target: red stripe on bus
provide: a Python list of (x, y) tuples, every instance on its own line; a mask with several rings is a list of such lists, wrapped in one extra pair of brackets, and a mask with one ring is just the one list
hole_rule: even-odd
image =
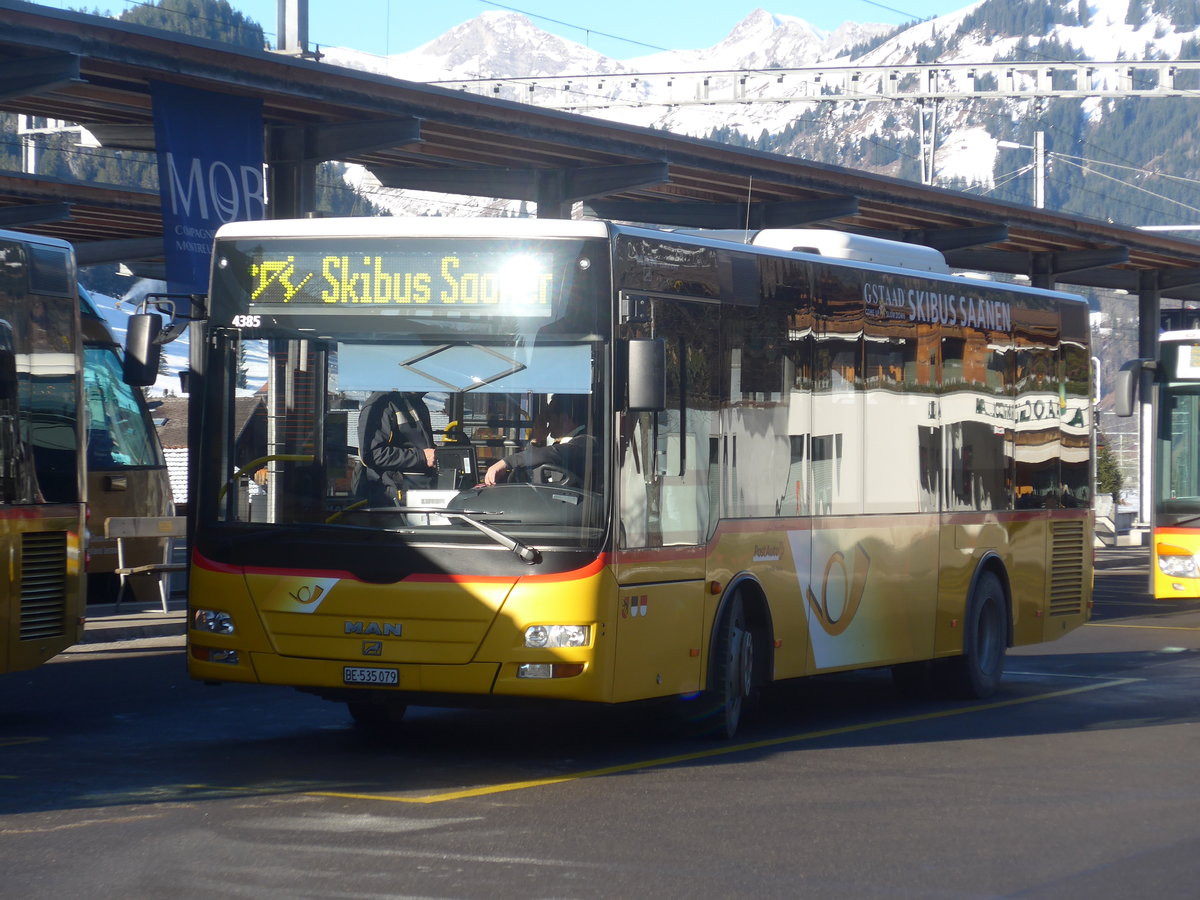
[(403, 583), (511, 583), (519, 580), (523, 583), (554, 583), (580, 580), (598, 575), (610, 562), (608, 554), (601, 554), (586, 566), (565, 572), (541, 575), (490, 576), (463, 574), (435, 574), (423, 573), (411, 575), (403, 579)]
[[(566, 572), (543, 575), (525, 575), (493, 576), (462, 574), (443, 574), (419, 573), (407, 576), (396, 583), (511, 583), (519, 580), (528, 583), (543, 583), (571, 581), (594, 576), (600, 572), (609, 562), (607, 555), (602, 554), (584, 567)], [(214, 561), (195, 551), (191, 562), (197, 567), (220, 574), (247, 575), (271, 575), (281, 577), (328, 578), (360, 582), (359, 578), (351, 572), (338, 570), (316, 570), (297, 568), (242, 567)]]
[(276, 568), (232, 565), (215, 561), (203, 556), (199, 551), (193, 551), (192, 564), (200, 568), (220, 574), (249, 575), (269, 575), (285, 577), (332, 578), (347, 580), (358, 580), (352, 573), (338, 570), (314, 570), (299, 568)]

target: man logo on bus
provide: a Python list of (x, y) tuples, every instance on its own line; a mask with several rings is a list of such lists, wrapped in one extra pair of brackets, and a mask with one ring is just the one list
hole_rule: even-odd
[[(832, 554), (825, 568), (820, 601), (813, 593), (811, 587), (805, 591), (810, 608), (821, 627), (831, 636), (841, 635), (848, 628), (859, 608), (864, 594), (870, 558), (860, 544), (854, 547), (854, 567), (852, 576), (847, 570), (845, 556), (840, 550)], [(840, 582), (844, 592), (840, 598), (836, 589), (831, 593), (831, 575), (839, 576), (834, 570), (835, 564), (840, 570)]]

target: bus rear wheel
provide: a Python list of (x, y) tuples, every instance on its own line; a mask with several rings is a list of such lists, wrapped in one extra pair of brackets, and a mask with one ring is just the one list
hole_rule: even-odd
[(994, 693), (1003, 674), (1008, 635), (1005, 593), (999, 577), (994, 572), (984, 572), (979, 578), (969, 600), (964, 618), (963, 655), (945, 661), (947, 679), (945, 684), (955, 696), (970, 699), (983, 699)]

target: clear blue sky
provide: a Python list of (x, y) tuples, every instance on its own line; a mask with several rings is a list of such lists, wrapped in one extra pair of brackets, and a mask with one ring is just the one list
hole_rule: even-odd
[[(478, 0), (309, 0), (309, 43), (331, 46), (346, 46), (384, 56), (411, 50), (485, 11), (510, 9), (527, 14), (538, 27), (620, 59), (645, 55), (655, 49), (697, 49), (714, 45), (756, 8), (805, 19), (820, 29), (832, 30), (844, 21), (898, 23), (938, 16), (968, 6), (972, 0), (841, 0), (834, 2), (824, 0), (691, 0), (605, 0), (599, 3), (579, 3), (545, 0), (510, 0), (501, 4)], [(232, 6), (261, 24), (275, 42), (277, 0), (230, 0)]]

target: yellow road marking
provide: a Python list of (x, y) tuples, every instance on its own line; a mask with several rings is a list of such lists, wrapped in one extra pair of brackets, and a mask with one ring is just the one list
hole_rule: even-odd
[(0, 738), (0, 748), (48, 741), (49, 739), (45, 737), (36, 737), (30, 736), (24, 737)]
[(356, 799), (418, 804), (429, 804), (478, 797), (666, 766), (791, 744), (875, 729), (933, 720), (1018, 705), (1134, 683), (1141, 679), (1123, 678), (1025, 697), (858, 724), (710, 749), (566, 774), (439, 793), (416, 797), (400, 797), (376, 794), (330, 791), (308, 791), (304, 795), (348, 799)]
[(1089, 622), (1084, 624), (1088, 627), (1120, 628), (1137, 629), (1168, 630), (1189, 631), (1200, 631), (1200, 626), (1157, 625), (1140, 625), (1116, 623)]

